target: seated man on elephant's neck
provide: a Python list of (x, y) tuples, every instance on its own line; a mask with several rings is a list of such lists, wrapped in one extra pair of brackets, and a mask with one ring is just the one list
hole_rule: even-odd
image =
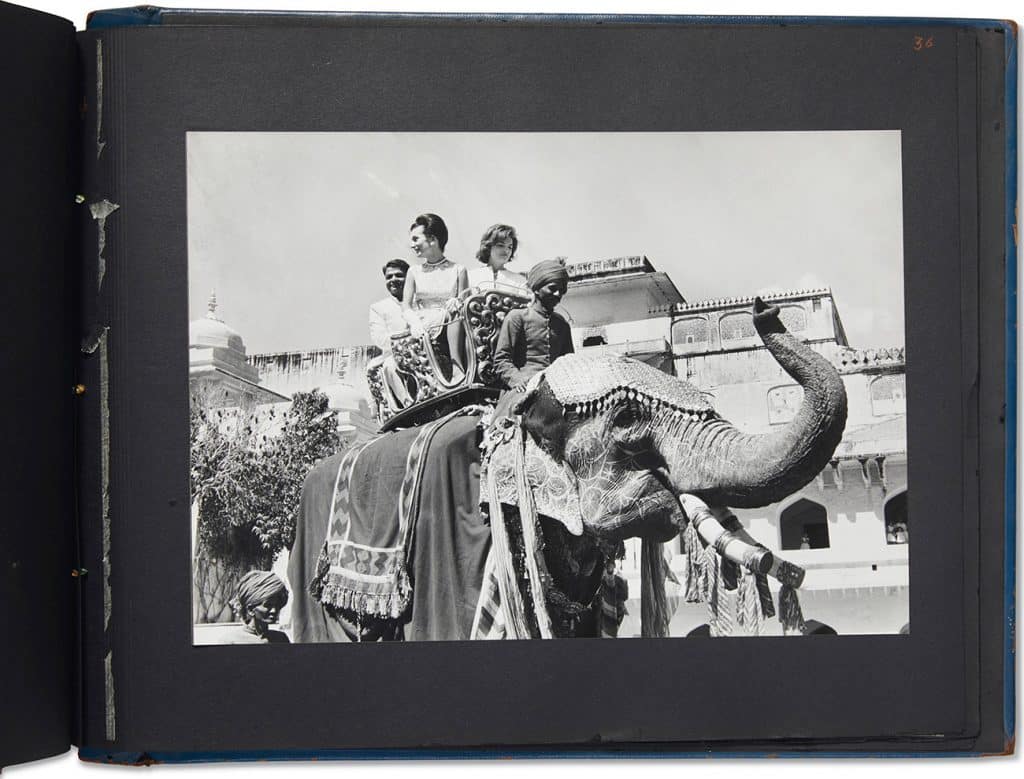
[(569, 326), (565, 319), (555, 312), (555, 308), (567, 292), (568, 274), (563, 261), (552, 260), (539, 263), (528, 274), (528, 284), (535, 298), (527, 308), (510, 311), (501, 327), (494, 354), (494, 371), (506, 389), (523, 390), (530, 378), (548, 366), (557, 358), (574, 351)]

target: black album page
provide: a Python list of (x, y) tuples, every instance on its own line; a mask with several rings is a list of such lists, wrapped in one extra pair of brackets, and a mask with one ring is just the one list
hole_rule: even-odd
[(85, 565), (83, 757), (120, 762), (214, 757), (451, 754), (734, 751), (1003, 751), (1007, 309), (1006, 96), (1007, 27), (954, 24), (718, 23), (680, 19), (288, 17), (163, 13), (144, 25), (92, 29), (78, 37), (86, 94), (82, 145), (96, 251), (83, 253), (82, 382), (89, 387), (80, 442)]

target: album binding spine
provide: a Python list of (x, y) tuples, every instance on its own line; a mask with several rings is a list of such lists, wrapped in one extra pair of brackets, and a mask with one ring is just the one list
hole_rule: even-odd
[(57, 754), (69, 749), (73, 728), (73, 642), (74, 602), (71, 572), (73, 565), (72, 308), (75, 255), (72, 196), (75, 178), (75, 55), (73, 26), (64, 19), (0, 2), (0, 27), (6, 35), (0, 54), (0, 78), (5, 110), (0, 117), (0, 141), (5, 153), (0, 175), (0, 232), (3, 236), (0, 310), (5, 336), (0, 341), (0, 359), (7, 370), (2, 385), (4, 454), (0, 471), (0, 494), (5, 498), (0, 519), (0, 600), (3, 617), (0, 648), (0, 767)]
[(82, 106), (80, 144), (82, 163), (81, 187), (77, 197), (81, 256), (79, 291), (78, 354), (79, 392), (77, 435), (80, 576), (79, 620), (80, 628), (80, 746), (105, 749), (117, 739), (117, 657), (114, 639), (119, 622), (114, 593), (115, 519), (118, 515), (119, 475), (124, 473), (117, 418), (119, 380), (116, 358), (124, 334), (119, 312), (124, 293), (122, 268), (125, 260), (124, 222), (128, 211), (123, 200), (126, 188), (123, 118), (119, 110), (124, 80), (117, 30), (106, 34), (80, 33), (78, 42), (82, 76)]

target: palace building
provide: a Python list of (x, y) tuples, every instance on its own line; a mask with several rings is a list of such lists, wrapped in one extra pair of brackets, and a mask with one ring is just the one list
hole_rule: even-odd
[[(749, 533), (769, 549), (808, 571), (800, 596), (805, 616), (842, 633), (897, 633), (909, 625), (905, 354), (903, 347), (851, 348), (831, 291), (825, 288), (785, 291), (761, 296), (777, 307), (788, 330), (830, 361), (838, 369), (847, 391), (849, 410), (844, 436), (828, 466), (809, 485), (780, 504), (736, 513)], [(746, 432), (764, 433), (791, 420), (800, 405), (803, 390), (777, 364), (756, 334), (751, 314), (753, 297), (686, 302), (665, 275), (656, 273), (646, 257), (634, 257), (589, 264), (586, 273), (575, 266), (570, 292), (565, 300), (578, 349), (604, 349), (633, 356), (694, 384), (709, 397), (718, 414)], [(630, 585), (629, 616), (621, 634), (639, 634), (639, 541), (629, 543), (622, 571)], [(678, 602), (671, 628), (672, 635), (684, 635), (707, 622), (706, 607)], [(679, 541), (667, 545), (674, 571), (682, 572)], [(612, 290), (619, 285), (630, 292), (609, 305)]]

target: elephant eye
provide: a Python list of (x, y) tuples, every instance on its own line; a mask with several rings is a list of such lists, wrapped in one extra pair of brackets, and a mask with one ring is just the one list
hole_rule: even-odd
[(612, 424), (616, 427), (628, 427), (636, 424), (638, 417), (634, 408), (629, 405), (624, 405), (616, 410), (612, 419)]
[(611, 421), (611, 438), (621, 453), (632, 459), (651, 448), (649, 438), (644, 429), (642, 423), (644, 419), (641, 408), (632, 404), (627, 404), (614, 411)]

